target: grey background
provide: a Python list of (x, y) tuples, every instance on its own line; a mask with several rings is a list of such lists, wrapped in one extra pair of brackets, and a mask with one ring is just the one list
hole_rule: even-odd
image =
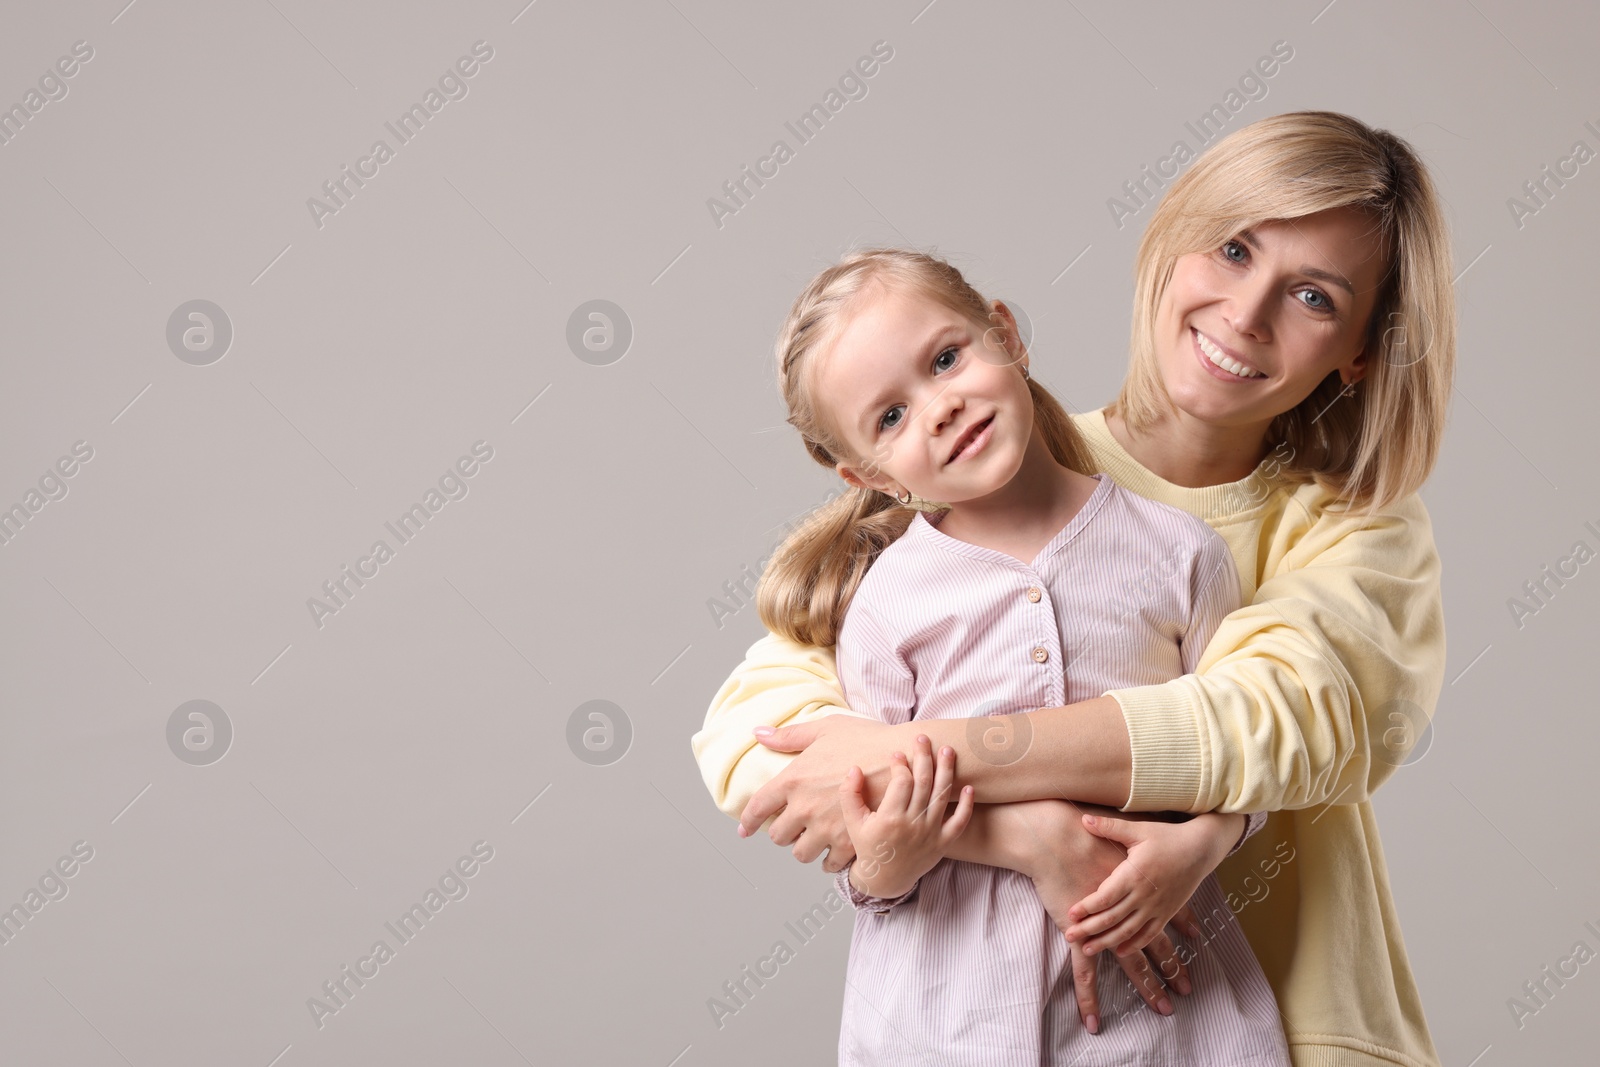
[[(95, 54), (1, 151), (0, 505), (10, 508), (80, 439), (94, 455), (0, 553), (0, 905), (10, 907), (80, 840), (94, 855), (0, 953), (0, 1060), (30, 1064), (641, 1063), (832, 1062), (850, 920), (839, 915), (720, 1029), (706, 1004), (827, 892), (829, 877), (760, 837), (743, 842), (709, 800), (688, 749), (712, 693), (762, 630), (750, 607), (717, 625), (707, 605), (834, 484), (784, 424), (769, 352), (784, 311), (809, 275), (856, 243), (903, 242), (947, 253), (987, 295), (1016, 301), (1034, 321), (1034, 371), (1078, 411), (1107, 403), (1124, 373), (1134, 248), (1149, 211), (1118, 230), (1105, 203), (1282, 39), (1295, 54), (1228, 126), (1303, 107), (1342, 110), (1407, 137), (1430, 163), (1450, 208), (1461, 298), (1460, 370), (1444, 456), (1425, 492), (1444, 562), (1450, 663), (1429, 752), (1392, 778), (1376, 802), (1406, 942), (1445, 1064), (1590, 1063), (1600, 968), (1587, 966), (1519, 1029), (1505, 1003), (1600, 924), (1600, 874), (1588, 812), (1600, 739), (1591, 697), (1600, 564), (1589, 565), (1519, 629), (1506, 602), (1599, 525), (1593, 323), (1600, 162), (1589, 164), (1520, 228), (1506, 202), (1600, 123), (1593, 6), (1468, 3), (1115, 4), (828, 3), (773, 7), (694, 0), (426, 4), (114, 1), (4, 6), (0, 104), (11, 105), (81, 39)], [(319, 229), (306, 205), (480, 39), (495, 52), (454, 100)], [(479, 840), (495, 850), (454, 900), (319, 1029), (306, 1005)], [(306, 605), (481, 439), (494, 459), (320, 629)], [(220, 306), (234, 333), (223, 359), (196, 367), (168, 347), (168, 317), (198, 298)], [(635, 335), (623, 358), (597, 366), (568, 347), (568, 317), (596, 298), (623, 308)], [(191, 699), (218, 705), (234, 732), (223, 759), (197, 767), (168, 747), (168, 720)], [(784, 130), (881, 39), (895, 55), (808, 145)], [(613, 701), (632, 727), (620, 761), (593, 766), (568, 745), (570, 718), (588, 700)], [(719, 228), (705, 202), (782, 137), (796, 156)]]

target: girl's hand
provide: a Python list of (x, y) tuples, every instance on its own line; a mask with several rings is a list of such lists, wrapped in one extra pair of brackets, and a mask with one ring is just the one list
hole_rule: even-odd
[(875, 812), (867, 806), (862, 795), (863, 777), (859, 767), (851, 766), (839, 791), (839, 805), (858, 859), (850, 874), (857, 889), (873, 897), (897, 897), (907, 892), (944, 857), (946, 849), (965, 831), (973, 811), (972, 786), (963, 787), (956, 810), (946, 818), (954, 774), (954, 750), (944, 745), (935, 764), (927, 736), (919, 734), (909, 768), (903, 753), (896, 752), (885, 797)]
[(1186, 822), (1136, 821), (1084, 814), (1082, 823), (1093, 835), (1127, 846), (1127, 857), (1095, 891), (1067, 910), (1072, 923), (1065, 931), (1067, 939), (1091, 955), (1110, 947), (1119, 957), (1140, 951), (1150, 943), (1188, 902), (1204, 878), (1209, 875), (1237, 841), (1244, 828), (1246, 815), (1214, 813), (1202, 814)]

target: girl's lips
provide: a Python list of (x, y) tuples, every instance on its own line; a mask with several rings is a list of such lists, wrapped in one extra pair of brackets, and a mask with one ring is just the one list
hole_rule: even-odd
[(982, 428), (971, 440), (962, 447), (958, 454), (952, 455), (947, 464), (952, 463), (961, 458), (969, 456), (981, 450), (986, 444), (992, 434), (994, 417), (992, 414), (981, 424)]
[(1215, 364), (1209, 359), (1200, 347), (1198, 337), (1195, 330), (1191, 327), (1189, 331), (1191, 343), (1191, 348), (1197, 360), (1210, 375), (1221, 380), (1236, 383), (1244, 383), (1265, 380), (1265, 377), (1243, 378), (1234, 374)]

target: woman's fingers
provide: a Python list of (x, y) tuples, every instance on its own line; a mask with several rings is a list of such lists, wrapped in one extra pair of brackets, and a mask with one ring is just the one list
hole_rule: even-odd
[(1151, 965), (1143, 953), (1138, 953), (1127, 956), (1116, 957), (1123, 970), (1128, 976), (1141, 996), (1152, 1009), (1163, 1015), (1170, 1015), (1173, 1009), (1170, 999)]
[(1172, 921), (1187, 937), (1196, 938), (1201, 936), (1202, 932), (1192, 907), (1191, 903), (1186, 903), (1176, 912)]
[(1097, 958), (1083, 953), (1079, 946), (1073, 945), (1071, 949), (1071, 963), (1073, 974), (1075, 996), (1081, 1017), (1090, 1033), (1095, 1034), (1099, 1032), (1099, 1008), (1097, 990)]
[(1145, 950), (1146, 955), (1154, 963), (1161, 978), (1181, 994), (1186, 996), (1192, 993), (1193, 986), (1182, 956), (1164, 928), (1157, 931)]

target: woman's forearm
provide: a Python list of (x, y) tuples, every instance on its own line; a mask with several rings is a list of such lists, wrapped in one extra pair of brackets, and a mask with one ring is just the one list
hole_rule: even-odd
[(896, 744), (909, 754), (913, 739), (920, 733), (929, 736), (934, 752), (947, 743), (956, 751), (956, 786), (972, 784), (976, 800), (982, 805), (1039, 799), (1070, 799), (1120, 808), (1127, 802), (1131, 783), (1132, 755), (1126, 723), (1119, 704), (1109, 696), (995, 719), (915, 719), (893, 727)]

